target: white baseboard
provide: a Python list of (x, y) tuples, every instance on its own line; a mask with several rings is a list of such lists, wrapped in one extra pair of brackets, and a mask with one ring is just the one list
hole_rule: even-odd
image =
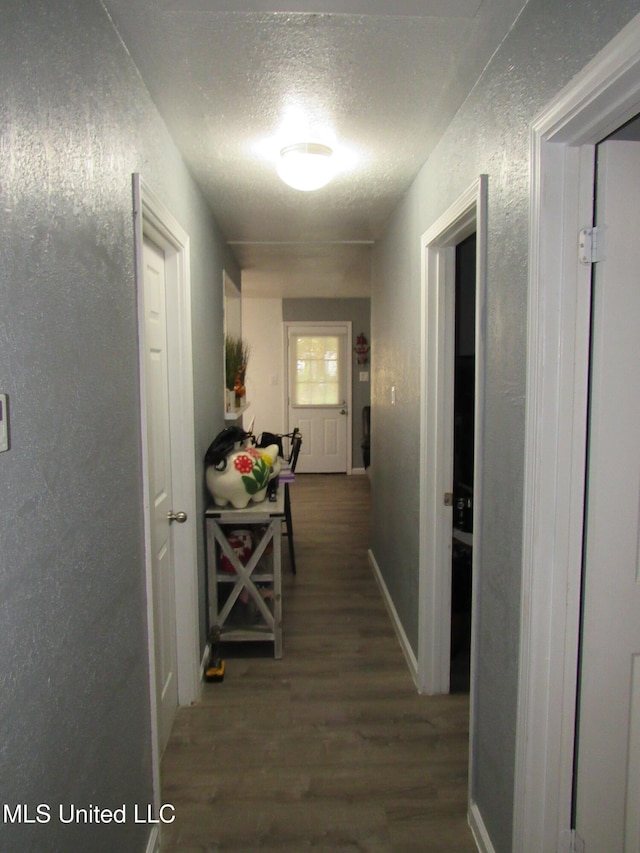
[(468, 818), (469, 825), (473, 834), (478, 850), (482, 853), (495, 853), (490, 837), (485, 826), (480, 812), (476, 803), (472, 800), (469, 805)]
[(417, 689), (419, 689), (418, 674), (418, 664), (417, 659), (407, 637), (376, 560), (373, 552), (369, 549), (368, 554), (369, 561), (378, 585), (380, 589), (394, 628), (407, 663), (408, 667)]
[(146, 849), (146, 853), (159, 853), (160, 847), (160, 833), (159, 828), (160, 827), (156, 826), (151, 829)]
[(366, 472), (364, 468), (364, 467), (360, 468), (352, 468), (351, 470), (351, 474), (354, 475), (364, 475)]

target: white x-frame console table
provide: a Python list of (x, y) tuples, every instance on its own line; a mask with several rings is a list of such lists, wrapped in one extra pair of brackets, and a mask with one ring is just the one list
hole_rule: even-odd
[[(282, 658), (282, 618), (281, 551), (282, 522), (285, 514), (283, 489), (279, 489), (275, 501), (266, 500), (240, 509), (210, 505), (205, 512), (207, 548), (208, 599), (209, 631), (224, 641), (274, 641), (274, 658)], [(254, 540), (253, 552), (245, 566), (227, 540), (227, 531), (251, 529)], [(235, 572), (220, 571), (219, 558), (226, 555)], [(238, 613), (243, 614), (242, 597), (252, 606), (243, 608), (247, 611), (247, 619), (238, 618)], [(271, 542), (273, 546), (271, 553), (266, 553)], [(230, 594), (223, 595), (225, 585)]]

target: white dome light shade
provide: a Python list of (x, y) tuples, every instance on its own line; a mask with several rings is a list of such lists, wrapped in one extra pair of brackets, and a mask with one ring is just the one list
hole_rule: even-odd
[(278, 173), (282, 180), (293, 188), (304, 191), (310, 191), (318, 189), (326, 185), (333, 178), (332, 149), (325, 145), (318, 143), (298, 143), (284, 147), (280, 152), (280, 158), (278, 164)]

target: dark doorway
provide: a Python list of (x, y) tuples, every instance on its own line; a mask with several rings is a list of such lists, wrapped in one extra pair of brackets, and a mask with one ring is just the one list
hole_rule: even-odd
[(476, 239), (475, 232), (456, 246), (455, 287), (455, 355), (454, 378), (454, 436), (452, 586), (450, 692), (468, 692), (470, 680), (470, 658), (473, 534), (474, 446), (475, 376)]

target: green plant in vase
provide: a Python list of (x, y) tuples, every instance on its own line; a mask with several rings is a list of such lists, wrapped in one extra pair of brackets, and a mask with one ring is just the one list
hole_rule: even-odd
[(238, 336), (226, 336), (225, 341), (225, 383), (229, 398), (234, 400), (236, 406), (240, 406), (245, 395), (245, 378), (250, 349), (248, 343)]

